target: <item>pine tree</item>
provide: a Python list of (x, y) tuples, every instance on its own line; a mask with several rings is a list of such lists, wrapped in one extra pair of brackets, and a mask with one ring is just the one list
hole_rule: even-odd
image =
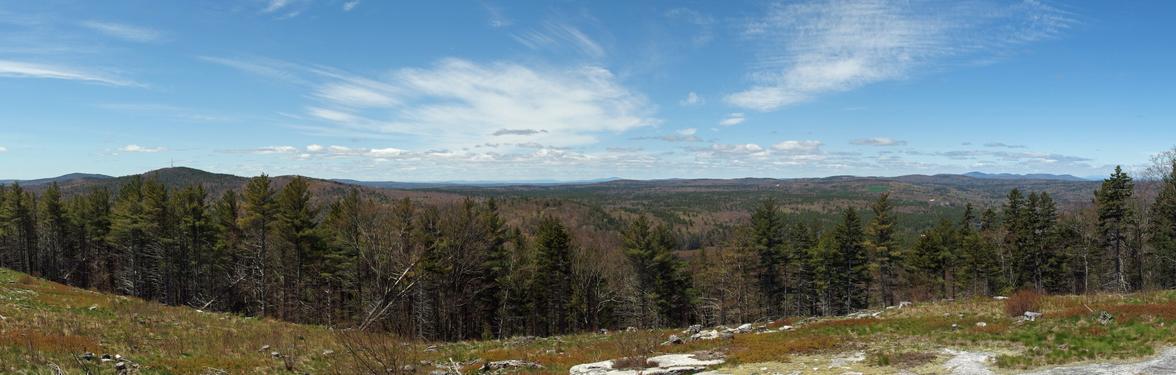
[(544, 217), (539, 223), (534, 242), (536, 254), (536, 274), (532, 285), (537, 311), (540, 315), (541, 332), (545, 335), (560, 334), (568, 332), (571, 326), (569, 319), (569, 308), (572, 291), (570, 280), (572, 273), (572, 238), (566, 227), (556, 219), (551, 217)]
[(855, 209), (847, 208), (844, 213), (842, 222), (834, 228), (833, 237), (834, 245), (840, 258), (834, 271), (837, 276), (837, 292), (843, 300), (838, 302), (843, 306), (838, 309), (839, 313), (844, 313), (854, 310), (868, 307), (867, 285), (869, 284), (868, 259), (865, 247), (865, 237), (860, 218)]
[(70, 200), (66, 210), (70, 225), (74, 229), (71, 233), (71, 250), (67, 252), (63, 261), (68, 281), (85, 288), (96, 286), (107, 291), (114, 287), (106, 282), (111, 278), (97, 276), (115, 269), (112, 263), (115, 259), (110, 252), (106, 239), (111, 227), (111, 213), (110, 192), (104, 188), (96, 188), (83, 195), (76, 196)]
[(769, 315), (781, 315), (788, 289), (784, 282), (785, 277), (781, 271), (786, 268), (784, 256), (785, 252), (785, 223), (775, 200), (770, 198), (763, 201), (753, 212), (751, 221), (753, 240), (753, 247), (759, 258), (758, 275), (760, 292), (764, 296), (763, 300), (766, 304), (765, 309)]
[(1116, 289), (1120, 291), (1126, 291), (1130, 289), (1128, 270), (1129, 255), (1130, 250), (1128, 244), (1129, 233), (1134, 220), (1134, 215), (1128, 201), (1132, 196), (1134, 187), (1131, 177), (1122, 171), (1121, 166), (1116, 166), (1114, 173), (1108, 178), (1104, 180), (1100, 188), (1095, 194), (1095, 201), (1098, 213), (1098, 224), (1100, 235), (1100, 245), (1109, 252), (1113, 262), (1112, 277)]
[(213, 281), (211, 275), (219, 270), (219, 262), (213, 249), (216, 241), (215, 228), (211, 220), (206, 193), (201, 185), (194, 185), (181, 189), (175, 196), (175, 211), (178, 218), (178, 234), (176, 250), (168, 259), (167, 268), (172, 279), (174, 303), (196, 303), (197, 294), (201, 294), (200, 301), (207, 301), (213, 292), (204, 290)]
[(893, 215), (893, 207), (889, 200), (889, 192), (881, 194), (871, 207), (874, 216), (868, 225), (867, 230), (869, 237), (867, 244), (872, 262), (871, 268), (873, 273), (877, 274), (879, 293), (879, 301), (885, 306), (891, 306), (897, 303), (895, 295), (900, 284), (899, 273), (902, 263), (902, 254), (895, 237), (895, 219)]
[(209, 266), (210, 272), (207, 279), (209, 294), (202, 305), (207, 306), (215, 304), (222, 306), (231, 311), (248, 311), (248, 303), (243, 285), (251, 273), (248, 263), (249, 257), (243, 251), (244, 233), (240, 225), (240, 210), (238, 194), (231, 189), (223, 193), (213, 206), (210, 221), (216, 234)]
[(1158, 194), (1151, 207), (1149, 224), (1150, 242), (1157, 255), (1154, 260), (1157, 271), (1159, 286), (1166, 289), (1176, 288), (1176, 159), (1174, 159), (1167, 174), (1163, 176)]
[(68, 248), (72, 248), (68, 242), (68, 234), (69, 228), (58, 185), (54, 182), (45, 190), (41, 197), (38, 217), (39, 221), (39, 227), (38, 232), (41, 237), (39, 242), (40, 248), (40, 274), (47, 278), (57, 281), (63, 281), (70, 275), (61, 273), (65, 269), (62, 260), (67, 257)]
[(256, 314), (263, 316), (271, 313), (269, 309), (270, 289), (269, 284), (272, 278), (267, 272), (267, 266), (270, 261), (271, 253), (270, 235), (276, 225), (275, 194), (268, 176), (263, 174), (248, 181), (243, 193), (242, 212), (239, 225), (246, 237), (248, 245), (252, 249), (248, 262), (251, 268), (252, 298)]
[(107, 241), (117, 250), (110, 254), (107, 263), (108, 279), (106, 283), (119, 292), (138, 296), (142, 296), (139, 270), (141, 266), (136, 263), (146, 250), (148, 238), (147, 229), (148, 218), (143, 208), (142, 199), (142, 179), (138, 176), (134, 176), (121, 186), (111, 210), (111, 222)]
[(681, 261), (671, 252), (675, 246), (673, 237), (668, 228), (661, 226), (653, 228), (646, 218), (641, 216), (630, 225), (624, 236), (625, 252), (637, 277), (637, 296), (642, 316), (639, 320), (643, 325), (656, 327), (665, 324), (680, 324), (686, 320), (684, 312), (689, 309), (688, 293), (690, 279), (683, 273)]
[(308, 312), (301, 309), (308, 296), (307, 290), (317, 290), (319, 272), (326, 269), (326, 247), (317, 222), (318, 210), (310, 202), (309, 185), (304, 177), (296, 176), (279, 193), (276, 202), (276, 227), (284, 250), (278, 261), (280, 273), (277, 278), (284, 279), (280, 284), (283, 288), (281, 295), (284, 300), (281, 315), (298, 319)]
[(35, 207), (31, 204), (33, 200), (31, 194), (26, 192), (18, 183), (13, 183), (6, 191), (3, 207), (0, 207), (0, 219), (4, 219), (1, 224), (4, 228), (6, 241), (9, 252), (7, 261), (12, 262), (16, 269), (28, 273), (41, 270), (37, 267), (36, 246), (36, 222), (34, 218), (34, 212)]

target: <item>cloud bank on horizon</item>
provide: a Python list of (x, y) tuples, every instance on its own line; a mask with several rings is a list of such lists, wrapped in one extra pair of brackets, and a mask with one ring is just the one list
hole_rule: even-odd
[(1066, 173), (1084, 176), (1103, 174), (1112, 164), (1144, 165), (1150, 154), (1171, 147), (1173, 110), (1162, 99), (1171, 98), (1174, 74), (1161, 68), (1175, 53), (1154, 47), (1173, 29), (1160, 16), (1170, 4), (1136, 5), (1108, 12), (1115, 4), (1070, 5), (1036, 0), (945, 2), (884, 0), (757, 2), (694, 5), (573, 2), (527, 7), (492, 0), (456, 6), (321, 0), (266, 0), (233, 5), (187, 4), (156, 5), (148, 11), (129, 3), (53, 5), (33, 3), (0, 5), (0, 98), (10, 108), (0, 113), (0, 165), (16, 179), (74, 172), (131, 173), (178, 163), (230, 173), (296, 173), (330, 177), (419, 181), (431, 180), (576, 179), (615, 176), (627, 178), (864, 175), (981, 171)]

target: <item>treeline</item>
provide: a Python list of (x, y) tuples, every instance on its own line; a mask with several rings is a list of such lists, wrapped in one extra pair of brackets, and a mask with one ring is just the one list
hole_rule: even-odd
[(786, 213), (774, 200), (764, 200), (724, 246), (706, 247), (684, 256), (671, 226), (639, 215), (623, 225), (614, 242), (579, 237), (551, 212), (539, 212), (508, 225), (496, 201), (467, 199), (457, 204), (424, 204), (407, 199), (386, 203), (354, 190), (337, 198), (313, 199), (308, 179), (297, 177), (278, 189), (268, 176), (253, 177), (243, 188), (212, 197), (199, 185), (171, 189), (155, 179), (132, 178), (115, 192), (100, 188), (65, 198), (55, 184), (36, 195), (15, 184), (0, 187), (0, 254), (4, 266), (73, 285), (126, 294), (170, 304), (335, 326), (388, 331), (419, 339), (446, 340), (556, 334), (605, 328), (676, 326), (692, 323), (723, 324), (783, 316), (842, 314), (865, 308), (896, 305), (901, 301), (995, 295), (1026, 288), (1052, 293), (1078, 293), (1176, 287), (1176, 175), (1169, 170), (1151, 204), (1139, 205), (1132, 179), (1118, 168), (1095, 193), (1090, 209), (1060, 213), (1049, 193), (1010, 191), (1004, 206), (980, 209), (968, 205), (961, 217), (944, 220), (913, 238), (899, 236), (894, 206), (885, 192), (867, 209), (845, 208), (838, 224), (822, 228)]

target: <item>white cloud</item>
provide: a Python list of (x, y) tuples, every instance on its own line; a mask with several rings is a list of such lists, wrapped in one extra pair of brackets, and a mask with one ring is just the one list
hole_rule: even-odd
[(946, 59), (993, 55), (1023, 44), (1055, 37), (1075, 23), (1068, 14), (1037, 1), (1027, 0), (1010, 5), (892, 0), (870, 0), (866, 1), (813, 1), (770, 5), (765, 17), (749, 22), (745, 27), (745, 36), (760, 43), (757, 60), (751, 73), (752, 87), (729, 95), (724, 99), (731, 104), (755, 110), (768, 111), (807, 100), (823, 94), (852, 90), (868, 84), (905, 78), (919, 68), (942, 62)]
[(619, 133), (660, 122), (652, 116), (656, 108), (642, 95), (627, 88), (607, 69), (593, 65), (536, 68), (508, 62), (480, 63), (450, 58), (425, 68), (402, 68), (376, 78), (369, 78), (322, 66), (307, 66), (265, 59), (233, 59), (202, 57), (206, 61), (304, 87), (311, 93), (302, 111), (308, 116), (289, 115), (294, 119), (305, 122), (291, 126), (317, 136), (366, 137), (408, 140), (417, 147), (458, 149), (487, 143), (493, 137), (493, 143), (510, 144), (532, 142), (559, 147), (596, 143), (600, 133)]
[(245, 59), (202, 56), (197, 58), (203, 61), (228, 67), (250, 74), (263, 77), (294, 84), (310, 84), (292, 71), (301, 69), (301, 67), (280, 61), (269, 59)]
[(1012, 144), (1008, 144), (1000, 142), (991, 142), (983, 144), (985, 147), (994, 148), (1002, 148), (1017, 149), (1026, 148), (1026, 145)]
[(488, 24), (493, 28), (502, 28), (507, 27), (513, 24), (512, 20), (506, 16), (504, 12), (499, 7), (492, 5), (484, 1), (481, 3), (486, 10), (489, 17)]
[(6, 152), (9, 150), (6, 147), (2, 146), (0, 146), (0, 153)]
[(318, 153), (316, 152), (321, 152), (326, 149), (322, 146), (317, 144), (312, 144), (305, 147), (308, 152), (313, 152)]
[(604, 48), (579, 29), (569, 24), (549, 21), (544, 23), (542, 28), (512, 35), (516, 41), (532, 49), (538, 50), (542, 49), (559, 50), (570, 48), (588, 57), (599, 59), (606, 55)]
[(786, 140), (772, 145), (772, 149), (780, 152), (796, 154), (810, 154), (819, 152), (823, 142), (812, 140)]
[(382, 92), (381, 88), (375, 87), (367, 87), (352, 83), (341, 83), (326, 84), (318, 89), (315, 95), (321, 98), (337, 103), (355, 107), (386, 107), (397, 103), (391, 96), (391, 93)]
[(266, 6), (262, 12), (269, 13), (275, 12), (284, 8), (291, 4), (291, 0), (269, 0)]
[(898, 140), (886, 137), (876, 137), (874, 138), (868, 138), (858, 139), (851, 141), (851, 144), (857, 145), (878, 146), (900, 146), (905, 145), (908, 143), (902, 140)]
[(128, 144), (120, 149), (120, 151), (132, 153), (154, 153), (159, 152), (166, 151), (166, 148), (162, 147), (154, 147), (142, 146), (135, 144)]
[(703, 98), (696, 93), (692, 91), (687, 94), (686, 98), (683, 99), (678, 103), (683, 106), (690, 106), (702, 104), (705, 102)]
[(692, 9), (684, 8), (675, 8), (666, 12), (666, 16), (671, 19), (682, 21), (692, 25), (698, 29), (698, 33), (691, 37), (691, 42), (696, 46), (704, 46), (714, 39), (714, 34), (712, 29), (715, 22), (714, 18), (710, 16)]
[(348, 12), (352, 10), (357, 7), (360, 3), (360, 1), (358, 0), (353, 0), (351, 1), (347, 1), (343, 3), (342, 7), (343, 11)]
[(70, 80), (103, 84), (117, 86), (141, 86), (140, 84), (103, 73), (68, 67), (44, 64), (7, 60), (0, 60), (0, 76), (27, 78), (36, 78)]
[(106, 35), (125, 40), (135, 42), (148, 43), (161, 41), (164, 35), (159, 31), (148, 28), (112, 22), (92, 21), (81, 22), (82, 26)]
[(297, 147), (291, 146), (268, 146), (256, 149), (254, 152), (260, 154), (275, 154), (292, 153), (296, 153), (299, 151)]
[(719, 125), (726, 126), (732, 126), (737, 125), (745, 121), (744, 113), (731, 113), (725, 118), (719, 122)]

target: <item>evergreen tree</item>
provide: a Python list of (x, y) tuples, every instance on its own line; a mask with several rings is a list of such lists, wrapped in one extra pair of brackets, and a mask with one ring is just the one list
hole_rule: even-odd
[(197, 294), (201, 294), (200, 300), (205, 301), (209, 299), (211, 292), (202, 289), (212, 284), (212, 273), (219, 271), (218, 260), (213, 249), (216, 241), (215, 227), (211, 220), (207, 200), (207, 194), (201, 185), (194, 185), (181, 189), (175, 196), (175, 211), (178, 217), (178, 243), (172, 255), (167, 259), (167, 268), (172, 280), (172, 298), (175, 303), (196, 303)]
[(121, 186), (111, 210), (111, 222), (107, 241), (115, 248), (107, 262), (108, 279), (106, 283), (119, 292), (142, 297), (140, 267), (136, 263), (146, 250), (148, 238), (147, 229), (149, 219), (144, 211), (142, 203), (142, 179), (138, 176), (134, 176)]
[(785, 223), (775, 200), (770, 198), (763, 201), (753, 212), (751, 221), (754, 249), (759, 259), (758, 275), (760, 291), (766, 304), (766, 312), (770, 315), (779, 315), (782, 311), (785, 297), (788, 292), (787, 287), (784, 283), (785, 276), (781, 272), (785, 267)]
[(1157, 255), (1154, 260), (1157, 273), (1159, 286), (1166, 289), (1176, 288), (1176, 159), (1174, 159), (1167, 174), (1163, 176), (1157, 197), (1151, 207), (1149, 225), (1150, 243)]
[(1112, 281), (1118, 290), (1123, 291), (1130, 290), (1128, 269), (1131, 250), (1128, 243), (1130, 231), (1134, 221), (1134, 215), (1128, 201), (1132, 196), (1134, 187), (1131, 177), (1122, 171), (1121, 166), (1116, 166), (1114, 173), (1108, 178), (1104, 180), (1100, 188), (1095, 194), (1095, 201), (1098, 213), (1098, 224), (1100, 235), (1100, 245), (1109, 252), (1113, 263), (1112, 274)]
[(867, 285), (869, 284), (868, 259), (865, 247), (865, 237), (860, 218), (855, 209), (849, 208), (845, 210), (842, 222), (834, 228), (833, 236), (834, 246), (840, 258), (834, 270), (837, 281), (837, 292), (843, 300), (837, 302), (842, 306), (836, 310), (840, 313), (844, 313), (854, 310), (868, 307)]
[(281, 314), (297, 319), (310, 312), (302, 310), (307, 298), (320, 287), (318, 277), (320, 271), (328, 271), (331, 267), (327, 263), (327, 249), (317, 223), (318, 210), (310, 202), (309, 185), (304, 177), (296, 176), (279, 192), (276, 202), (276, 226), (279, 237), (284, 246), (278, 262), (279, 268), (278, 277), (283, 288), (281, 295), (283, 301)]
[(895, 220), (892, 206), (889, 200), (889, 192), (881, 194), (871, 207), (874, 216), (868, 225), (867, 230), (869, 237), (867, 244), (872, 262), (872, 272), (877, 275), (879, 292), (879, 301), (885, 306), (891, 306), (897, 303), (895, 295), (900, 285), (899, 270), (903, 262), (902, 257), (902, 252), (895, 237)]
[(96, 188), (83, 195), (77, 196), (70, 200), (66, 210), (70, 225), (74, 230), (70, 232), (73, 238), (70, 242), (73, 248), (66, 252), (64, 262), (66, 280), (82, 287), (99, 287), (108, 291), (114, 287), (107, 283), (111, 278), (98, 276), (115, 269), (114, 258), (109, 252), (109, 246), (106, 241), (111, 225), (111, 217), (110, 192), (104, 188)]
[(243, 283), (251, 274), (248, 261), (250, 259), (243, 251), (244, 233), (240, 225), (240, 210), (238, 194), (233, 189), (224, 192), (212, 207), (210, 220), (216, 234), (211, 255), (208, 260), (210, 272), (207, 276), (209, 295), (202, 304), (206, 306), (216, 304), (224, 306), (231, 311), (248, 311), (248, 303)]
[(624, 236), (625, 252), (637, 276), (638, 296), (642, 314), (646, 316), (639, 320), (648, 326), (657, 326), (665, 324), (676, 325), (686, 321), (685, 311), (690, 310), (687, 292), (689, 288), (689, 277), (684, 274), (681, 262), (672, 252), (675, 246), (673, 236), (665, 226), (652, 227), (646, 218), (642, 215), (630, 225)]
[(68, 224), (58, 185), (54, 181), (41, 195), (39, 211), (38, 215), (40, 240), (39, 262), (41, 267), (40, 274), (49, 279), (57, 281), (63, 281), (70, 275), (61, 273), (64, 269), (62, 262), (67, 256), (68, 248), (72, 248), (68, 242)]
[(249, 180), (244, 189), (242, 200), (242, 212), (239, 225), (245, 236), (251, 252), (248, 262), (250, 266), (250, 279), (252, 283), (251, 298), (256, 313), (263, 316), (270, 314), (269, 307), (270, 292), (269, 284), (272, 278), (267, 272), (267, 265), (270, 261), (271, 253), (270, 235), (276, 224), (275, 194), (268, 176), (263, 174)]
[(535, 293), (534, 297), (542, 334), (549, 335), (567, 333), (571, 327), (569, 319), (569, 308), (572, 291), (570, 280), (572, 273), (572, 238), (566, 227), (556, 219), (551, 217), (544, 217), (539, 223), (534, 242), (536, 254), (536, 273), (532, 288)]

